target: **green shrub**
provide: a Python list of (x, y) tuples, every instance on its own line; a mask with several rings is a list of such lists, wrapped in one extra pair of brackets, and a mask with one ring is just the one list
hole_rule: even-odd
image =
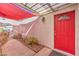
[(27, 40), (29, 45), (39, 44), (38, 43), (38, 41), (36, 37), (28, 37), (28, 39)]

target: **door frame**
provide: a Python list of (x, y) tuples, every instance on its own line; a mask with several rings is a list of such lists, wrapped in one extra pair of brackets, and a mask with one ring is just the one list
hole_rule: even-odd
[[(54, 49), (55, 51), (65, 54), (65, 55), (68, 55), (68, 56), (73, 56), (73, 54), (55, 48), (55, 44), (54, 44)], [(71, 11), (61, 12), (61, 13), (56, 14), (53, 16), (60, 15), (60, 14), (64, 14), (69, 12), (73, 12), (74, 11), (74, 13), (76, 14), (76, 10), (70, 10)], [(74, 31), (75, 31), (75, 48), (76, 48), (76, 46), (77, 44), (76, 44), (77, 42), (76, 42), (76, 28), (75, 29)], [(54, 41), (55, 41), (55, 21), (54, 21)], [(75, 55), (76, 55), (76, 49), (75, 49)], [(76, 16), (75, 16), (75, 19), (76, 19)], [(54, 20), (55, 20), (55, 17), (54, 17)], [(74, 23), (75, 23), (76, 21)], [(74, 24), (75, 25), (75, 24)], [(75, 26), (76, 27), (76, 26)]]

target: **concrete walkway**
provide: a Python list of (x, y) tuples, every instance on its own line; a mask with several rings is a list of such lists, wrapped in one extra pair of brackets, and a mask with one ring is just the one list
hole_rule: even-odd
[(17, 40), (12, 39), (14, 40), (10, 40), (3, 46), (2, 47), (2, 54), (10, 56), (31, 56), (35, 54), (35, 52), (25, 46), (20, 42)]
[[(52, 49), (46, 47), (43, 47), (44, 48), (39, 51), (39, 52), (36, 52), (22, 44), (20, 41), (14, 39), (10, 40), (5, 44), (2, 47), (2, 49), (0, 49), (1, 52), (2, 53), (2, 55), (5, 55), (5, 56), (66, 56), (62, 54), (52, 50)], [(2, 50), (2, 51), (1, 50)]]

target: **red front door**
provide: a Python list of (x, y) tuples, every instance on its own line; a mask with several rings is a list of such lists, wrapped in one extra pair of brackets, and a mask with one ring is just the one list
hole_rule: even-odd
[(54, 16), (54, 48), (67, 52), (75, 55), (75, 11), (70, 11), (72, 12), (68, 12), (60, 14)]

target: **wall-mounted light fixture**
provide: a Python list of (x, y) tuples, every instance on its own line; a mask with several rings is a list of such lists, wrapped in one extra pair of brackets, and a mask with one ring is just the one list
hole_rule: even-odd
[(45, 17), (42, 17), (42, 22), (45, 23)]

